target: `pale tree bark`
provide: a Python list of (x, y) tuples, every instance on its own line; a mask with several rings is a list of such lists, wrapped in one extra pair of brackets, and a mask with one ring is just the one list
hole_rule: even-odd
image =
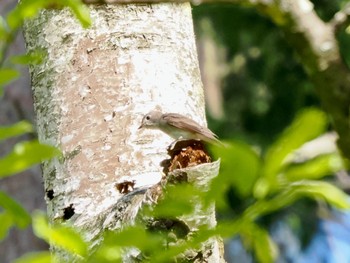
[[(139, 208), (145, 201), (144, 195), (147, 190), (159, 183), (163, 175), (160, 162), (167, 158), (166, 148), (172, 140), (166, 135), (154, 130), (137, 130), (143, 115), (153, 109), (184, 114), (205, 125), (204, 99), (195, 45), (190, 4), (179, 4), (129, 5), (106, 5), (90, 6), (93, 26), (84, 30), (68, 10), (46, 10), (33, 20), (27, 22), (25, 26), (25, 37), (28, 51), (39, 48), (48, 53), (44, 63), (31, 68), (32, 87), (35, 100), (34, 104), (37, 117), (37, 127), (40, 141), (57, 146), (63, 153), (63, 157), (44, 163), (43, 168), (48, 214), (52, 222), (61, 222), (75, 226), (79, 229), (84, 229), (85, 239), (94, 245), (100, 241), (99, 237), (105, 228), (120, 228), (126, 221), (130, 223), (135, 217)], [(220, 242), (213, 240), (206, 260), (213, 262), (221, 262)], [(130, 193), (126, 196), (124, 191), (117, 187), (126, 182), (132, 183)], [(207, 217), (213, 218), (208, 225), (215, 226), (214, 210), (209, 208)], [(116, 212), (115, 207), (122, 208)]]
[[(349, 109), (350, 99), (350, 71), (343, 59), (339, 49), (339, 44), (337, 38), (337, 34), (349, 26), (350, 20), (350, 4), (348, 3), (340, 10), (337, 12), (331, 20), (327, 22), (322, 20), (316, 12), (312, 1), (308, 0), (281, 0), (277, 1), (261, 0), (221, 0), (222, 3), (238, 4), (247, 7), (251, 7), (270, 18), (275, 24), (283, 30), (286, 38), (299, 56), (302, 65), (309, 76), (322, 103), (324, 108), (330, 115), (334, 128), (339, 136), (337, 143), (339, 148), (347, 159), (350, 159), (350, 127), (349, 123), (350, 113)], [(111, 3), (115, 4), (128, 3), (132, 0), (84, 0), (85, 3)], [(149, 3), (166, 2), (184, 2), (184, 0), (138, 0), (139, 3), (145, 2)], [(192, 0), (192, 4), (213, 3), (218, 2), (215, 0)]]

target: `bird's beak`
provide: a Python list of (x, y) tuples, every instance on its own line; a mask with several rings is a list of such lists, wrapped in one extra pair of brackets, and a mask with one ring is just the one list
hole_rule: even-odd
[(138, 129), (139, 129), (143, 128), (143, 124), (141, 124)]

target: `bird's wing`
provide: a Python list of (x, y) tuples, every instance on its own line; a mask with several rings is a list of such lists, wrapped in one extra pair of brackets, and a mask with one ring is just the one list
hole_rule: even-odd
[(191, 119), (179, 114), (173, 113), (167, 113), (162, 115), (162, 117), (168, 124), (180, 129), (186, 130), (193, 133), (200, 133), (206, 136), (206, 137), (215, 139), (219, 137), (211, 131), (207, 128), (200, 125), (196, 122)]

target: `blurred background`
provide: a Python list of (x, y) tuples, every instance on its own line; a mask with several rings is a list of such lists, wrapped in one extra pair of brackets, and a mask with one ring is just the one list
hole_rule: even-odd
[[(193, 13), (198, 42), (199, 57), (203, 81), (206, 93), (208, 114), (212, 128), (223, 138), (239, 137), (251, 143), (262, 145), (269, 145), (281, 131), (290, 123), (297, 111), (304, 107), (319, 104), (312, 85), (305, 74), (302, 66), (294, 55), (293, 50), (284, 39), (282, 31), (273, 24), (269, 19), (258, 14), (255, 10), (232, 5), (201, 5), (193, 9)], [(331, 7), (325, 6), (326, 10)]]
[[(268, 147), (292, 120), (300, 109), (310, 106), (320, 106), (313, 87), (292, 49), (286, 41), (281, 30), (268, 19), (251, 9), (233, 5), (219, 4), (193, 6), (194, 25), (203, 83), (205, 88), (208, 124), (212, 130), (225, 140), (236, 139), (253, 145), (262, 152)], [(350, 219), (348, 214), (342, 211), (336, 211), (323, 204), (308, 200), (301, 200), (292, 206), (260, 219), (260, 224), (266, 226), (279, 248), (278, 262), (320, 262), (335, 263), (350, 262)], [(21, 68), (21, 78), (9, 85), (0, 101), (0, 125), (9, 125), (24, 119), (34, 122), (34, 114), (28, 72), (27, 68)], [(0, 189), (8, 193), (27, 208), (29, 212), (38, 209), (45, 209), (44, 196), (40, 168), (37, 166), (18, 175), (1, 180)], [(47, 249), (47, 244), (34, 237), (30, 229), (23, 231), (12, 229), (5, 241), (0, 244), (1, 262), (8, 262), (28, 251)], [(244, 263), (255, 262), (254, 256), (244, 248), (240, 239), (226, 240), (225, 252), (227, 261)], [(330, 19), (345, 1), (337, 0), (314, 0), (313, 2), (318, 14), (326, 21)], [(239, 213), (247, 200), (242, 200), (232, 188), (227, 194), (233, 213)], [(350, 57), (348, 46), (350, 39), (346, 33), (338, 35), (344, 59), (348, 62)], [(19, 33), (8, 54), (24, 53), (24, 40)], [(16, 0), (0, 0), (0, 14), (3, 16), (17, 4)], [(5, 141), (0, 144), (0, 157), (11, 150), (15, 143), (24, 137)], [(226, 216), (218, 214), (218, 218)], [(333, 177), (328, 180), (338, 180)], [(341, 178), (347, 178), (346, 174)]]
[[(256, 10), (239, 6), (223, 4), (199, 5), (193, 8), (193, 15), (201, 70), (206, 96), (207, 117), (211, 128), (222, 138), (240, 140), (256, 146), (262, 153), (290, 123), (297, 113), (303, 108), (312, 106), (321, 107), (313, 86), (291, 46), (287, 42), (282, 31), (267, 18), (259, 14)], [(313, 262), (342, 263), (350, 262), (350, 218), (348, 212), (331, 210), (327, 205), (304, 199), (289, 207), (262, 218), (259, 223), (266, 226), (279, 248), (279, 253), (276, 262)], [(226, 240), (225, 253), (228, 262), (257, 262), (250, 251), (246, 251), (239, 237), (231, 240)], [(329, 21), (334, 15), (347, 1), (312, 0), (314, 7), (318, 15), (325, 21)], [(345, 61), (349, 66), (349, 35), (342, 31), (338, 36), (341, 52)], [(242, 200), (232, 188), (228, 195), (233, 213), (238, 213), (248, 200)], [(324, 179), (339, 184), (344, 191), (349, 191), (349, 179), (347, 173), (336, 176), (329, 176)]]

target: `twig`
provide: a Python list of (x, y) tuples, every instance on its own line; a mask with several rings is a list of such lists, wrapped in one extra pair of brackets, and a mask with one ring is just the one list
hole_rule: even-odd
[(347, 3), (342, 9), (335, 14), (330, 22), (329, 22), (332, 27), (333, 27), (335, 32), (337, 33), (338, 32), (350, 24), (350, 3)]

